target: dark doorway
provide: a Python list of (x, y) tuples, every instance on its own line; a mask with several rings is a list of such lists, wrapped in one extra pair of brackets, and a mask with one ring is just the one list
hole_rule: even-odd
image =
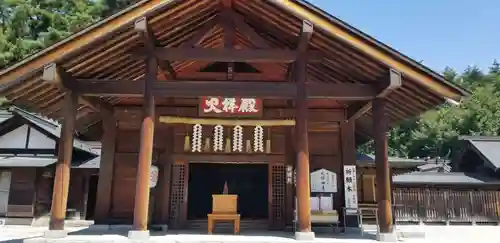
[(98, 176), (96, 175), (92, 175), (89, 179), (89, 187), (88, 191), (87, 204), (86, 219), (88, 220), (92, 220), (94, 216), (95, 207), (96, 203), (96, 199), (98, 180)]
[(224, 183), (227, 182), (229, 194), (238, 194), (238, 211), (243, 219), (263, 219), (268, 217), (268, 164), (231, 164), (209, 163), (190, 163), (189, 168), (188, 201), (188, 219), (206, 219), (207, 214), (211, 213), (212, 203), (212, 194), (221, 194), (223, 191)]

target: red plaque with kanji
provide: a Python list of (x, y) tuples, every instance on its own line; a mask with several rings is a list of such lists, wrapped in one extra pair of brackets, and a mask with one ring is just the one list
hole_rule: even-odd
[(199, 116), (232, 117), (257, 117), (261, 116), (262, 112), (262, 100), (256, 98), (246, 97), (218, 97), (209, 96), (205, 97), (201, 97), (199, 105)]

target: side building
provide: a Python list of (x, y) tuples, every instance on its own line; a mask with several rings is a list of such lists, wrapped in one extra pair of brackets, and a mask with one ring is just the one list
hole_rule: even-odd
[[(57, 146), (60, 135), (60, 125), (54, 121), (12, 106), (9, 110), (0, 110), (0, 218), (4, 217), (4, 223), (9, 224), (40, 225), (48, 225), (48, 217), (51, 207), (55, 166), (57, 159)], [(93, 219), (97, 182), (98, 163), (100, 152), (100, 143), (87, 143), (75, 137), (71, 172), (72, 176), (69, 189), (67, 218), (76, 219)]]
[(420, 167), (417, 171), (393, 176), (393, 203), (395, 220), (401, 222), (415, 222), (451, 224), (455, 223), (480, 224), (500, 224), (500, 174), (498, 170), (500, 166), (500, 156), (498, 148), (500, 147), (500, 137), (465, 136), (459, 139), (459, 145), (455, 148), (452, 160), (445, 164), (430, 163)]

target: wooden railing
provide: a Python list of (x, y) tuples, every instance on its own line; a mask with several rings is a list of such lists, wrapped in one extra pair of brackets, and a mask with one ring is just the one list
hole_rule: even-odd
[(500, 222), (500, 191), (480, 191), (466, 190), (435, 188), (393, 188), (393, 195), (394, 215), (397, 222), (414, 222), (467, 223), (483, 223)]

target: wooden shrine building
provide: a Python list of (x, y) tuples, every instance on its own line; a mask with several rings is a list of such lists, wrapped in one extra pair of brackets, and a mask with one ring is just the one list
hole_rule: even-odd
[[(387, 151), (387, 129), (398, 122), (417, 115), (446, 101), (459, 102), (467, 92), (445, 81), (443, 77), (334, 17), (302, 0), (144, 0), (0, 72), (1, 93), (15, 105), (63, 122), (55, 178), (50, 230), (62, 230), (66, 207), (74, 132), (103, 141), (95, 213), (96, 224), (133, 224), (133, 232), (147, 232), (149, 223), (168, 224), (170, 228), (184, 228), (189, 220), (204, 217), (210, 212), (211, 194), (221, 193), (224, 184), (228, 185), (228, 191), (239, 196), (238, 209), (242, 218), (267, 220), (269, 228), (280, 229), (292, 223), (296, 208), (298, 236), (311, 237), (310, 171), (323, 168), (336, 173), (337, 185), (333, 206), (341, 215), (352, 193), (344, 189), (344, 166), (356, 164), (356, 144), (373, 139), (375, 143), (378, 213), (381, 234), (393, 232), (390, 180)], [(150, 190), (150, 171), (153, 164), (159, 170), (158, 181)], [(358, 223), (351, 220), (345, 225), (356, 227)]]

